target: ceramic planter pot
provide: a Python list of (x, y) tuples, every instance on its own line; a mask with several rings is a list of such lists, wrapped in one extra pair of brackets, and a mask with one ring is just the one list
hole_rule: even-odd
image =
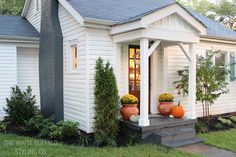
[(138, 115), (139, 113), (138, 104), (123, 104), (121, 109), (120, 111), (123, 119), (127, 121), (129, 121), (131, 116), (134, 115)]
[(168, 116), (171, 115), (172, 112), (173, 102), (159, 102), (158, 109), (159, 113), (164, 116)]

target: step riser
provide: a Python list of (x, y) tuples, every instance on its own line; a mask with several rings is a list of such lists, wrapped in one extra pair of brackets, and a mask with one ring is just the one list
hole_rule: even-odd
[(160, 137), (161, 141), (159, 142), (162, 143), (171, 141), (182, 140), (192, 138), (194, 138), (196, 135), (195, 131), (188, 131), (190, 132), (186, 132), (173, 135), (163, 136), (165, 137)]
[(195, 125), (193, 124), (189, 125), (186, 125), (174, 127), (170, 127), (158, 129), (148, 131), (143, 133), (142, 135), (142, 139), (144, 139), (148, 137), (149, 136), (154, 133), (155, 134), (157, 134), (164, 131), (171, 131), (177, 129), (190, 129), (188, 128), (194, 129)]

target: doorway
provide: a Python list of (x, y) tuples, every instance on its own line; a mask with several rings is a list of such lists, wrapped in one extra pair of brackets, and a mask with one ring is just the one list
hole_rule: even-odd
[[(134, 45), (129, 45), (129, 59), (128, 63), (129, 79), (129, 93), (135, 96), (140, 100), (140, 46)], [(151, 77), (150, 73), (151, 69), (150, 71), (150, 57), (149, 60), (149, 87), (146, 88), (149, 88), (149, 114), (150, 112), (150, 75)]]

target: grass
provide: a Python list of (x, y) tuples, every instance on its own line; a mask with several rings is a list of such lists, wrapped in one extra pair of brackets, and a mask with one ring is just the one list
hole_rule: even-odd
[(56, 143), (50, 143), (47, 141), (37, 139), (28, 137), (24, 137), (11, 134), (0, 134), (0, 156), (3, 157), (15, 157), (13, 156), (22, 157), (61, 157), (118, 157), (197, 157), (197, 156), (179, 151), (174, 149), (170, 149), (156, 145), (139, 145), (127, 147), (113, 148), (112, 147), (98, 148), (74, 146), (70, 146)]
[(220, 148), (228, 150), (235, 152), (236, 152), (236, 129), (230, 129), (232, 130), (222, 131), (214, 132), (203, 134), (199, 134), (199, 137), (203, 139), (206, 144), (214, 146)]

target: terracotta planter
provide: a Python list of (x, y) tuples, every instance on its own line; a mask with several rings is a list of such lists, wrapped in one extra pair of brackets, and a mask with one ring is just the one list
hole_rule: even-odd
[(120, 111), (123, 118), (125, 120), (129, 121), (131, 116), (134, 115), (138, 115), (139, 113), (138, 104), (123, 104), (121, 109)]
[(159, 111), (161, 115), (166, 116), (167, 116), (171, 115), (173, 104), (173, 102), (159, 102), (158, 108), (158, 112)]

